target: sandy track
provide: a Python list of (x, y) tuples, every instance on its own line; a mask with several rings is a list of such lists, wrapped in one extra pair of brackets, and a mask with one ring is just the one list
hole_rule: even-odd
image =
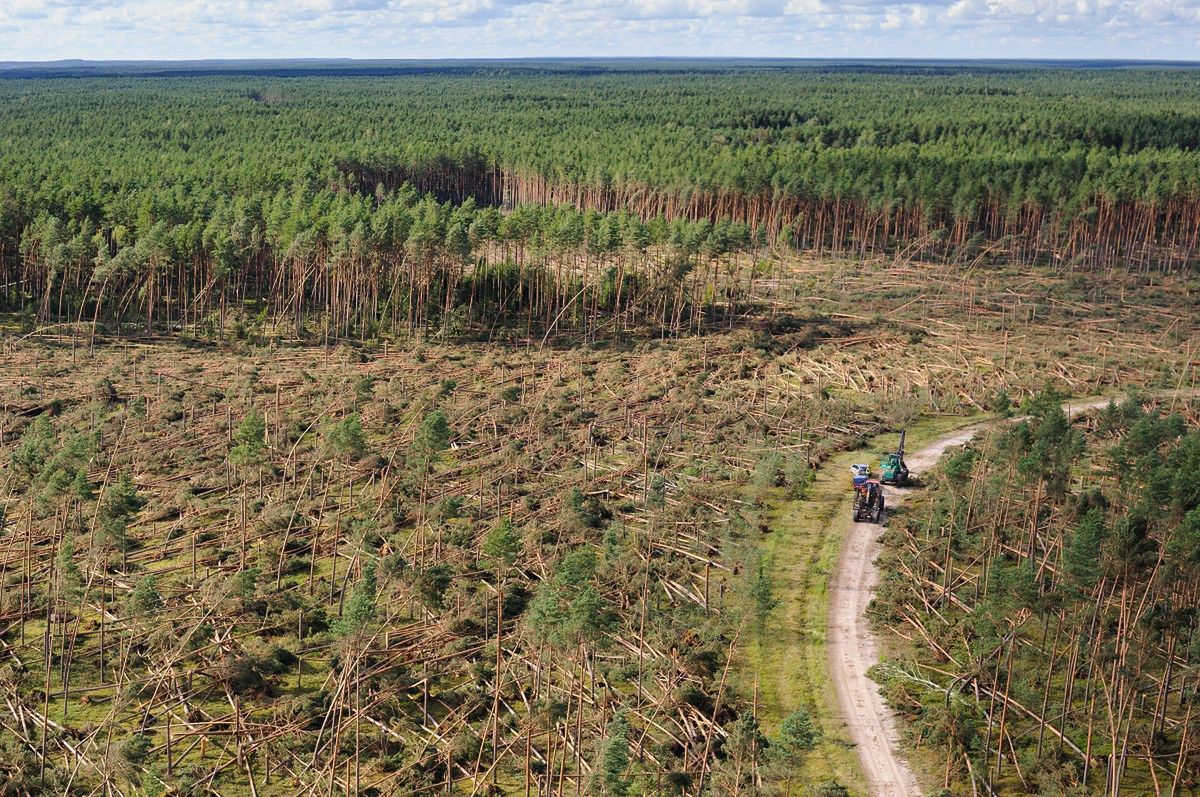
[[(899, 751), (896, 719), (883, 700), (877, 684), (868, 677), (867, 670), (879, 661), (878, 641), (872, 633), (865, 613), (878, 582), (878, 572), (874, 563), (882, 549), (878, 540), (882, 527), (869, 523), (851, 523), (843, 542), (836, 573), (830, 585), (827, 637), (828, 665), (847, 732), (856, 747), (870, 794), (880, 797), (919, 797), (922, 793), (913, 772)], [(906, 456), (906, 463), (915, 476), (933, 467), (948, 448), (966, 443), (988, 424), (977, 424), (960, 430)], [(1071, 415), (1108, 404), (1108, 398), (1067, 405)], [(899, 502), (908, 491), (887, 487), (885, 492), (889, 508)]]

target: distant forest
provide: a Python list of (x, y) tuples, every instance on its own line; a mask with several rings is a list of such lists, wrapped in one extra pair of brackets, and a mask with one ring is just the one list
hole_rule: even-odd
[[(1195, 264), (1200, 231), (1200, 82), (1195, 68), (916, 64), (648, 61), (435, 63), (421, 68), (368, 63), (341, 69), (319, 61), (277, 65), (71, 66), (0, 69), (0, 300), (41, 320), (140, 318), (188, 319), (236, 299), (267, 298), (296, 315), (338, 308), (348, 328), (366, 318), (395, 325), (431, 317), (428, 304), (452, 311), (481, 297), (460, 284), (478, 264), (518, 271), (507, 297), (551, 321), (597, 311), (602, 281), (615, 299), (616, 284), (634, 271), (656, 298), (645, 303), (683, 313), (680, 296), (715, 290), (688, 279), (688, 264), (713, 261), (769, 244), (852, 257), (880, 255), (968, 262), (1003, 260), (1078, 268), (1175, 270)], [(484, 209), (506, 218), (515, 208), (537, 222), (474, 224)], [(553, 287), (530, 291), (550, 271)]]

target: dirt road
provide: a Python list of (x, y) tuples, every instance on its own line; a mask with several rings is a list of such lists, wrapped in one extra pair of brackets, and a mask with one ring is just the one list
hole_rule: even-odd
[[(879, 580), (874, 563), (881, 550), (878, 538), (882, 527), (869, 523), (851, 523), (843, 543), (836, 572), (830, 585), (827, 637), (828, 663), (847, 733), (855, 744), (870, 793), (879, 797), (919, 797), (922, 792), (912, 771), (899, 751), (896, 719), (881, 697), (877, 684), (868, 677), (867, 670), (879, 661), (878, 643), (871, 631), (865, 612)], [(987, 424), (977, 424), (957, 431), (905, 457), (910, 470), (917, 475), (933, 467), (948, 448), (966, 443)], [(1108, 398), (1067, 405), (1069, 415), (1108, 404)], [(900, 502), (907, 491), (888, 487), (884, 489), (889, 508)]]

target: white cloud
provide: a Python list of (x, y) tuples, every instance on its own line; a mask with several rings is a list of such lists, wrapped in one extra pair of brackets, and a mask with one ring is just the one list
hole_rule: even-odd
[(1200, 0), (926, 0), (901, 2), (883, 0), (0, 0), (0, 60), (217, 57), (452, 57), (554, 55), (700, 55), (890, 57), (1086, 57), (1194, 58), (1200, 38)]

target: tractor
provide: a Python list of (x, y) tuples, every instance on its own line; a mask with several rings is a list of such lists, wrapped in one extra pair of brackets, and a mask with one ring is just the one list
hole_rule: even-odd
[(880, 481), (885, 484), (891, 484), (904, 487), (910, 480), (910, 472), (904, 461), (904, 447), (906, 431), (901, 431), (899, 443), (896, 451), (885, 455), (880, 462)]
[(867, 520), (879, 524), (883, 522), (885, 510), (885, 500), (882, 485), (878, 480), (870, 479), (854, 485), (853, 520), (858, 523)]

